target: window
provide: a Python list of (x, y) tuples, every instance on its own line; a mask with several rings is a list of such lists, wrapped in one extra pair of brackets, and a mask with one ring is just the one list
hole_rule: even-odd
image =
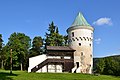
[(92, 45), (90, 44), (89, 44), (90, 46)]
[(72, 32), (72, 37), (74, 37), (74, 32)]
[(83, 52), (81, 52), (81, 56), (83, 56)]
[(91, 37), (93, 37), (93, 33), (91, 33)]
[(79, 40), (76, 36), (77, 41), (79, 41)]
[(83, 37), (85, 41), (87, 40), (85, 39), (87, 38)]
[(74, 40), (76, 39), (72, 38), (73, 41), (76, 41)]
[(92, 41), (91, 37), (90, 40), (91, 41)]
[(79, 46), (81, 46), (81, 43), (79, 43)]
[(87, 36), (87, 38), (89, 42), (89, 38)]
[(84, 40), (80, 37), (78, 37), (82, 40), (80, 41)]
[(92, 54), (90, 54), (90, 57), (92, 57)]

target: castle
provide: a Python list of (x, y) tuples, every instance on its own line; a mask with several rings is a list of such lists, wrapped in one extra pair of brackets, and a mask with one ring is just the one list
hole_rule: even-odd
[(28, 72), (57, 72), (59, 73), (64, 72), (81, 73), (86, 73), (90, 74), (92, 73), (93, 63), (93, 31), (94, 31), (93, 27), (90, 26), (84, 17), (82, 13), (79, 12), (76, 18), (71, 26), (67, 29), (68, 37), (68, 46), (47, 46), (47, 50), (46, 54), (41, 55), (29, 58), (29, 63)]

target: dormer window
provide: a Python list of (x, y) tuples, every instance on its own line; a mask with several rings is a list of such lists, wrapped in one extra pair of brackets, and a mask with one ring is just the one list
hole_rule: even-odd
[(74, 32), (72, 32), (72, 37), (74, 37)]

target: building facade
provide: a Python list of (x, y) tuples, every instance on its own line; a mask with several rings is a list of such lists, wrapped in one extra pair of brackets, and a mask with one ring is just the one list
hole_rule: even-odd
[(29, 58), (29, 65), (28, 72), (64, 72), (81, 73), (87, 73), (91, 74), (92, 73), (93, 61), (93, 31), (94, 31), (93, 27), (90, 26), (84, 17), (82, 13), (78, 13), (78, 14), (72, 25), (67, 29), (68, 37), (68, 46), (49, 46), (47, 47), (47, 51), (45, 55), (40, 55), (35, 57)]
[(35, 57), (29, 58), (29, 65), (28, 72), (59, 72), (57, 73), (66, 72), (72, 72), (72, 68), (74, 67), (74, 52), (75, 50), (69, 47), (65, 46), (47, 46), (46, 51), (47, 49), (46, 54), (47, 55), (40, 55)]
[(74, 53), (74, 65), (75, 65), (72, 72), (83, 73), (92, 73), (93, 61), (93, 30), (94, 30), (87, 22), (83, 16), (82, 13), (78, 13), (77, 17), (76, 18), (71, 27), (70, 26), (67, 30), (69, 42), (68, 45), (69, 43), (69, 47), (70, 47), (75, 50), (76, 50)]

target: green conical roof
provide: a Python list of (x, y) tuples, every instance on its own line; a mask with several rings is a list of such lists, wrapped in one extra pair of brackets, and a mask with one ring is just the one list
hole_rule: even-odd
[(81, 26), (90, 26), (90, 24), (88, 24), (88, 23), (84, 17), (82, 13), (79, 12), (77, 16), (72, 25), (72, 27)]

